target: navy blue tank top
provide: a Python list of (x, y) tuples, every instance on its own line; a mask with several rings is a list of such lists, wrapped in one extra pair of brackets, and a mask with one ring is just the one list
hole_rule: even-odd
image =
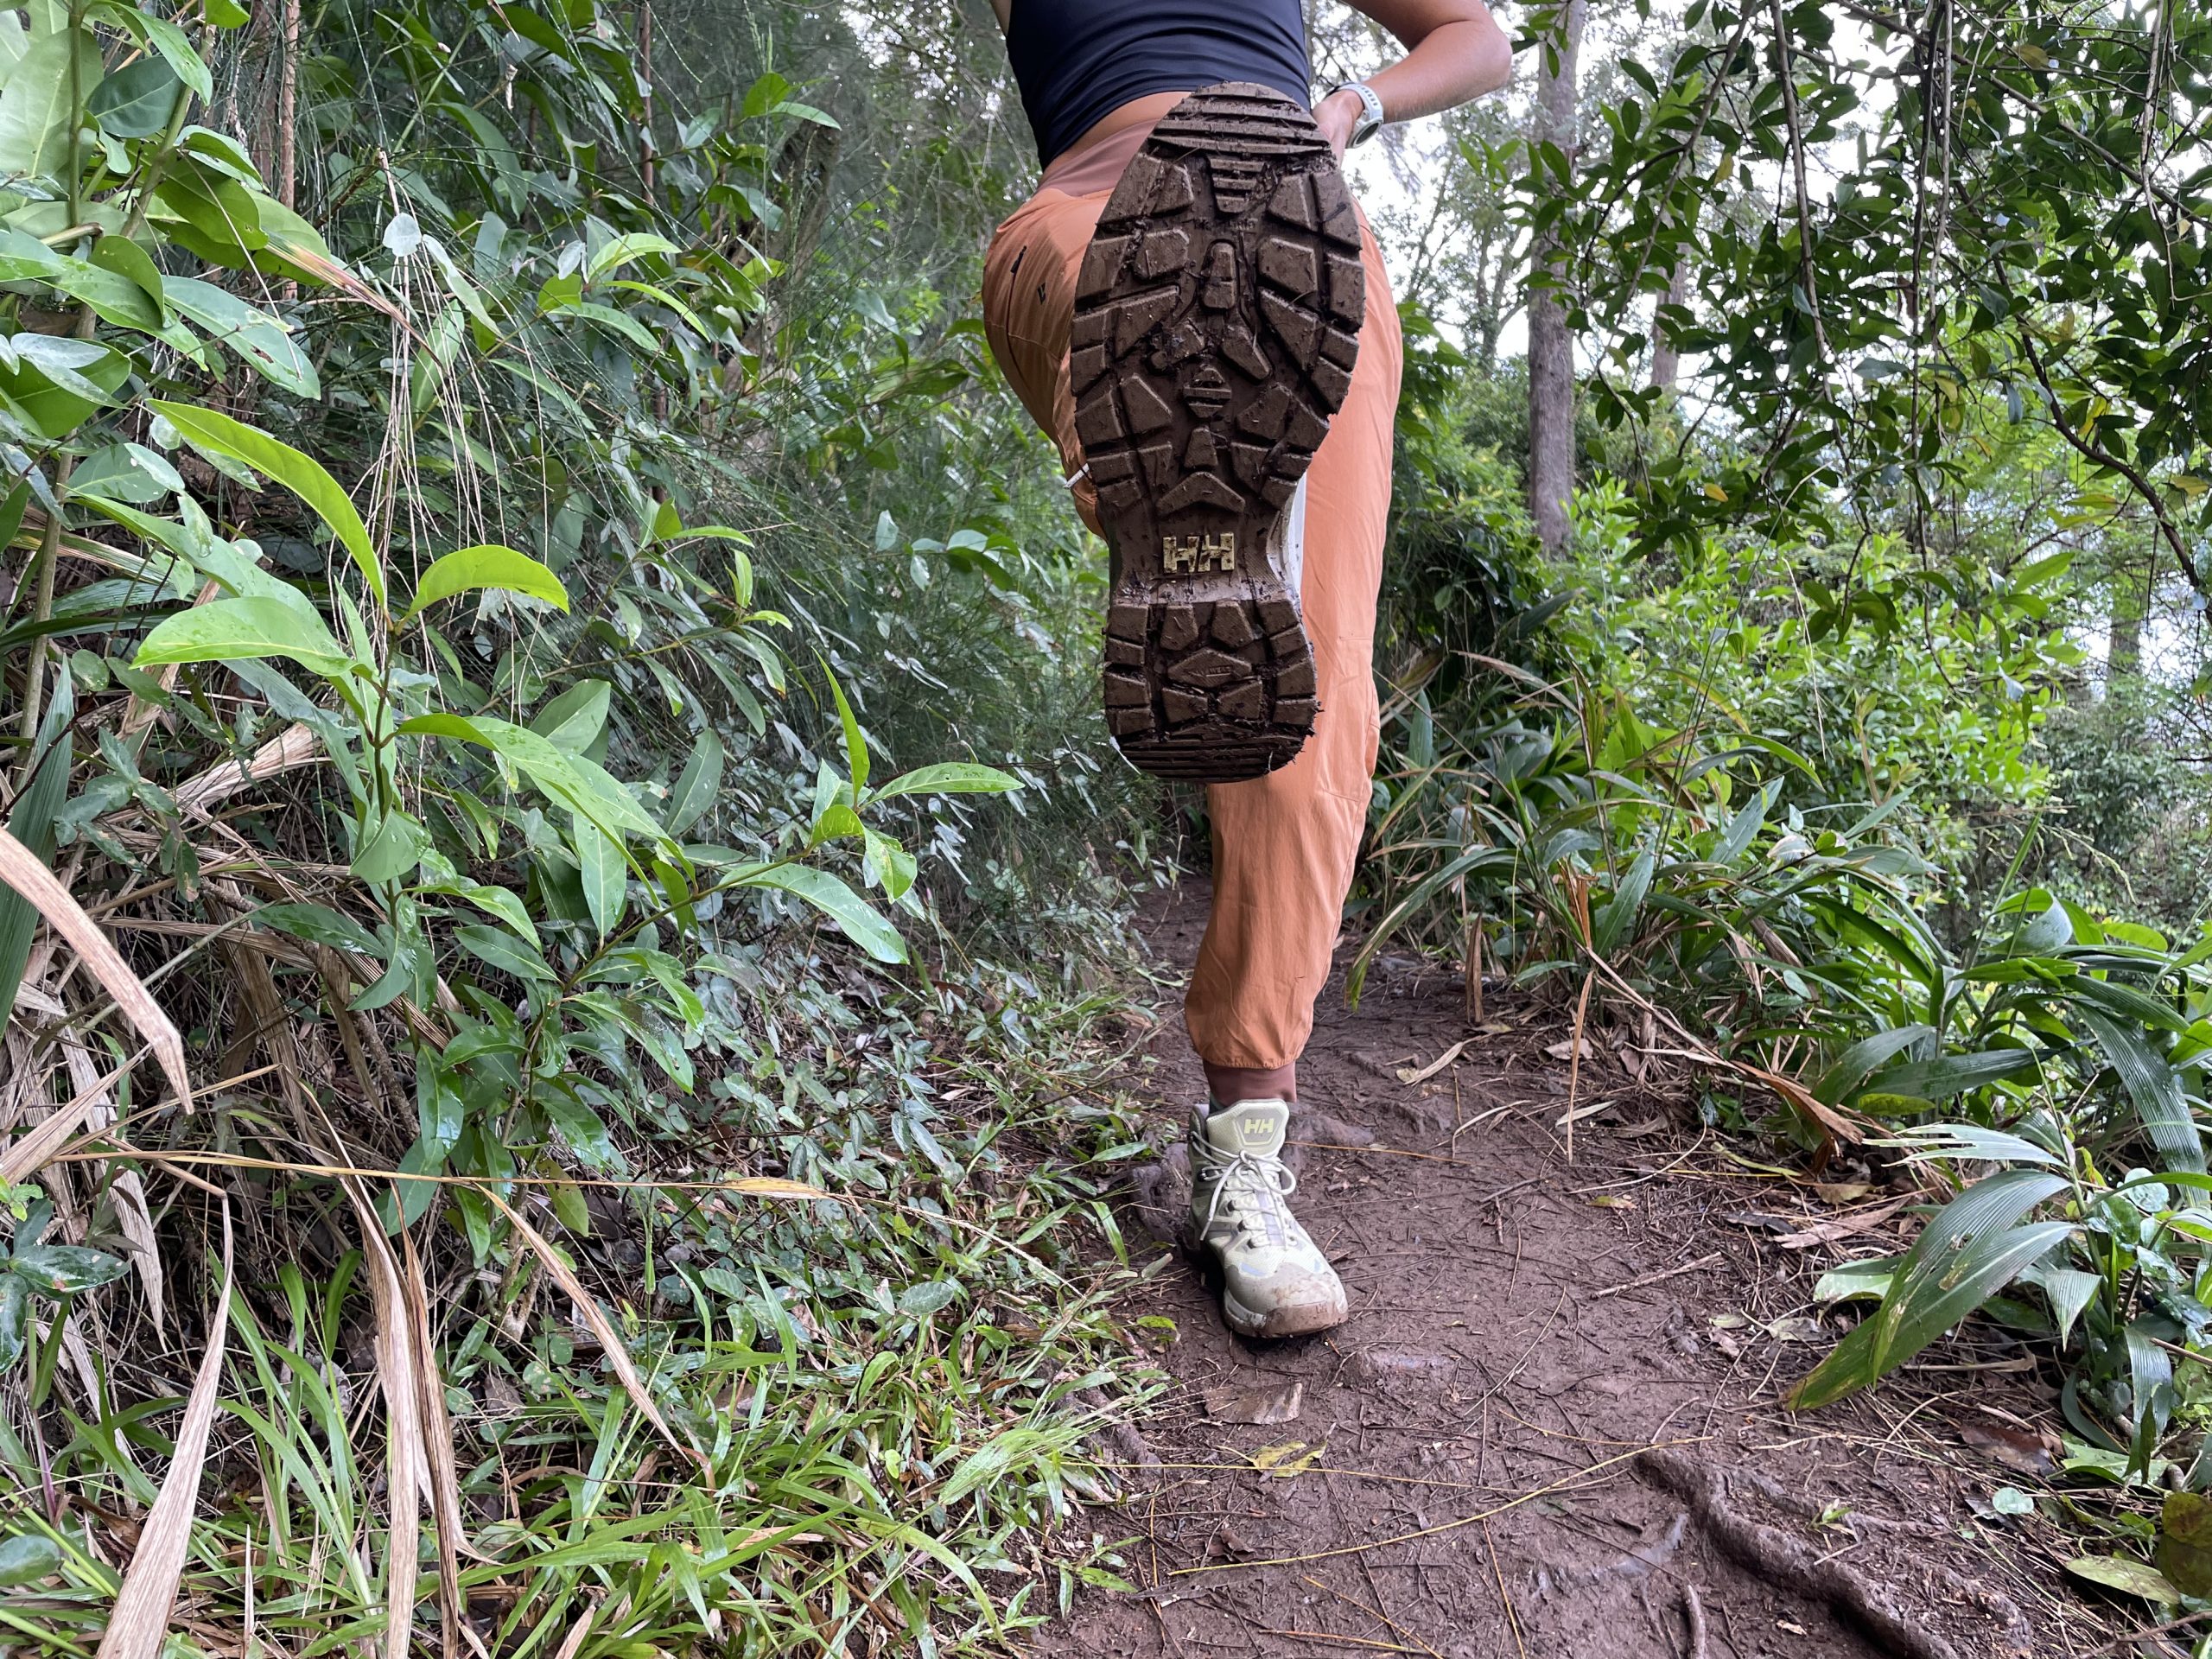
[(1014, 0), (1007, 40), (1011, 63), (1042, 162), (1048, 164), (1097, 121), (1122, 105), (1149, 93), (1194, 90), (1224, 81), (1256, 81), (1309, 106), (1311, 73), (1300, 0)]

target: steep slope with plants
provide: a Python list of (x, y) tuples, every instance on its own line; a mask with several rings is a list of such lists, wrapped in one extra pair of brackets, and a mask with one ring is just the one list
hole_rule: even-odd
[[(47, 1), (0, 17), (0, 406), (7, 726), (0, 931), (10, 1249), (0, 1280), (0, 1579), (39, 1591), (0, 1610), (9, 1651), (156, 1653), (173, 1627), (207, 1650), (475, 1643), (503, 1654), (718, 1641), (746, 1652), (899, 1639), (955, 1648), (1033, 1620), (1090, 1567), (1088, 1535), (1065, 1533), (1087, 1387), (1111, 1375), (1099, 1271), (1116, 1234), (1082, 1164), (1127, 1139), (1116, 1110), (1068, 1104), (1100, 1061), (1084, 988), (1116, 968), (1095, 944), (1061, 981), (993, 964), (1113, 934), (1115, 797), (1095, 751), (1057, 736), (1085, 677), (1060, 640), (1085, 573), (1050, 497), (1003, 486), (981, 458), (1026, 442), (991, 400), (951, 400), (979, 372), (978, 340), (929, 279), (962, 283), (973, 250), (831, 288), (817, 269), (838, 122), (747, 41), (679, 105), (655, 81), (651, 16), (596, 7), (148, 7)], [(993, 191), (949, 210), (984, 223)]]

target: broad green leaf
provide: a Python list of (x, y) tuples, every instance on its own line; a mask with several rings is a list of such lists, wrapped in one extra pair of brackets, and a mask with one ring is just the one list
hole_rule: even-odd
[(681, 836), (711, 810), (721, 792), (726, 764), (725, 748), (718, 736), (709, 728), (696, 735), (690, 757), (673, 787), (664, 817), (665, 828), (671, 836)]
[(68, 168), (77, 111), (71, 96), (87, 99), (98, 90), (104, 74), (104, 60), (91, 29), (73, 24), (65, 10), (57, 20), (44, 8), (32, 7), (32, 33), (24, 54), (8, 73), (0, 94), (0, 175), (60, 180)]
[(410, 619), (433, 603), (461, 593), (487, 588), (524, 594), (568, 611), (569, 597), (563, 584), (542, 563), (509, 547), (482, 543), (442, 556), (426, 570), (405, 615)]
[(24, 1531), (0, 1540), (0, 1588), (21, 1588), (62, 1572), (65, 1559), (60, 1547), (48, 1536)]
[(943, 762), (925, 766), (896, 776), (871, 791), (869, 799), (879, 800), (901, 796), (982, 792), (998, 793), (1020, 789), (1020, 780), (997, 768), (970, 762)]
[(611, 238), (591, 258), (584, 272), (587, 285), (621, 265), (639, 258), (681, 252), (676, 244), (658, 235), (647, 232), (632, 232)]
[(600, 747), (612, 707), (613, 687), (607, 681), (594, 678), (582, 680), (541, 707), (529, 722), (531, 729), (544, 736), (559, 749), (572, 754), (587, 754)]
[(381, 565), (364, 524), (349, 497), (322, 467), (306, 454), (250, 426), (195, 405), (153, 399), (149, 405), (194, 443), (229, 454), (289, 489), (317, 513), (351, 556), (372, 595), (381, 605), (387, 592)]
[(888, 899), (895, 902), (911, 889), (918, 870), (917, 860), (899, 842), (873, 830), (864, 830), (863, 868), (868, 879), (881, 887)]
[[(607, 1169), (615, 1162), (617, 1154), (605, 1122), (569, 1088), (557, 1086), (543, 1090), (539, 1096), (551, 1123), (588, 1168)], [(588, 1231), (588, 1211), (585, 1227), (571, 1225), (571, 1231)]]
[(183, 86), (173, 69), (157, 55), (148, 55), (128, 65), (108, 78), (86, 103), (86, 113), (109, 137), (128, 140), (149, 138), (165, 130)]
[(867, 743), (850, 704), (836, 677), (824, 664), (824, 670), (839, 716), (848, 757), (851, 799), (856, 804), (868, 779), (869, 762)]
[(403, 810), (394, 810), (378, 818), (352, 863), (351, 869), (359, 879), (373, 886), (381, 886), (401, 880), (416, 870), (429, 842), (422, 823)]
[(826, 871), (803, 865), (784, 865), (753, 871), (741, 880), (741, 886), (778, 888), (799, 897), (830, 918), (851, 939), (877, 961), (895, 964), (907, 960), (905, 942), (885, 917), (839, 878)]
[(1826, 1104), (1838, 1105), (1878, 1069), (1904, 1050), (1923, 1040), (1934, 1039), (1936, 1033), (1929, 1026), (1912, 1024), (1876, 1033), (1849, 1046), (1812, 1087), (1815, 1097)]
[(469, 925), (456, 930), (454, 941), (493, 968), (515, 977), (552, 982), (557, 977), (535, 947), (504, 930), (481, 925)]
[(130, 374), (129, 360), (122, 354), (96, 341), (33, 334), (17, 334), (10, 343), (18, 359), (12, 365), (0, 365), (0, 391), (44, 436), (56, 440), (67, 437), (98, 409), (114, 405), (115, 393)]
[(1926, 1223), (1878, 1308), (1853, 1331), (1787, 1397), (1792, 1409), (1814, 1409), (1871, 1384), (1927, 1346), (2072, 1233), (2074, 1226), (2063, 1221), (2017, 1225), (2022, 1215), (2068, 1187), (2065, 1176), (2031, 1170), (2006, 1170), (1975, 1184)]
[(265, 905), (253, 912), (253, 924), (312, 943), (352, 951), (366, 957), (380, 958), (384, 951), (376, 938), (357, 921), (326, 906), (308, 903)]
[(562, 805), (588, 818), (612, 839), (632, 833), (658, 842), (666, 839), (626, 789), (588, 760), (562, 750), (540, 734), (506, 721), (483, 716), (467, 718), (449, 713), (414, 717), (400, 725), (401, 732), (459, 740), (484, 747), (501, 755)]
[(21, 1248), (5, 1262), (9, 1269), (49, 1295), (73, 1294), (115, 1281), (130, 1271), (127, 1261), (106, 1252), (82, 1246), (36, 1244)]
[(1910, 1061), (1891, 1066), (1869, 1080), (1871, 1090), (1941, 1102), (2034, 1069), (2037, 1060), (2033, 1050), (1999, 1048), (1969, 1053), (1946, 1055), (1925, 1061)]
[(1813, 1300), (1822, 1305), (1859, 1299), (1878, 1300), (1888, 1292), (1898, 1268), (1905, 1259), (1903, 1255), (1843, 1262), (1822, 1274), (1814, 1287)]
[(307, 627), (298, 609), (270, 597), (254, 596), (219, 600), (175, 613), (156, 626), (138, 649), (132, 665), (141, 668), (167, 664), (274, 657), (286, 658), (327, 678), (339, 679), (354, 665), (354, 659), (341, 648), (318, 616), (312, 629)]
[(1646, 850), (1637, 853), (1613, 896), (1592, 918), (1593, 945), (1599, 955), (1610, 957), (1624, 938), (1633, 938), (1632, 929), (1650, 887), (1656, 864), (1651, 852)]
[(621, 848), (587, 819), (579, 816), (572, 820), (571, 846), (579, 861), (583, 894), (597, 934), (603, 940), (619, 925), (626, 904), (627, 867)]
[[(321, 391), (315, 371), (278, 319), (214, 284), (180, 275), (165, 277), (162, 289), (168, 303), (200, 327), (212, 340), (232, 351), (275, 385), (305, 398), (319, 398)], [(329, 521), (321, 504), (280, 470), (233, 448), (230, 452), (295, 490)], [(252, 434), (255, 429), (240, 426), (238, 430)], [(255, 432), (270, 445), (276, 442)], [(308, 458), (290, 450), (302, 462)]]
[(421, 891), (447, 893), (462, 899), (505, 923), (535, 947), (540, 942), (528, 910), (518, 895), (505, 888), (489, 885), (443, 883), (427, 887)]
[(2207, 1167), (2202, 1136), (2192, 1115), (2178, 1073), (2142, 1031), (2095, 1008), (2077, 1005), (2077, 1014), (2090, 1029), (2122, 1082), (2149, 1138), (2157, 1147), (2166, 1167), (2202, 1174)]
[(2022, 1280), (2042, 1289), (2050, 1306), (2057, 1344), (2063, 1348), (2075, 1323), (2104, 1288), (2104, 1281), (2098, 1274), (2074, 1268), (2038, 1266), (2021, 1274)]

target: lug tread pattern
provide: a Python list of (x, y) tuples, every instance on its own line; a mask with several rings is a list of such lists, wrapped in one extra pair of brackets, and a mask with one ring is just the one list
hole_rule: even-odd
[[(1101, 682), (1109, 730), (1128, 760), (1157, 776), (1212, 782), (1255, 777), (1288, 762), (1301, 748), (1316, 715), (1314, 664), (1295, 603), (1264, 551), (1351, 385), (1365, 299), (1359, 219), (1332, 155), (1305, 110), (1272, 89), (1230, 82), (1192, 94), (1158, 124), (1111, 194), (1078, 273), (1070, 365), (1077, 426), (1115, 563)], [(1162, 547), (1235, 546), (1235, 560), (1169, 563)]]

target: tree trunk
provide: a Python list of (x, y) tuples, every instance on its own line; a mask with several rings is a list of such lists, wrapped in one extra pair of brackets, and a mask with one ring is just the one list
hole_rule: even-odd
[[(1680, 351), (1670, 340), (1662, 324), (1655, 315), (1651, 375), (1651, 388), (1662, 392), (1673, 390), (1679, 376)], [(1687, 304), (1689, 283), (1689, 263), (1687, 254), (1678, 255), (1671, 272), (1668, 289), (1661, 304), (1667, 307), (1680, 307)]]
[(2140, 638), (2144, 618), (2144, 596), (2136, 571), (2117, 572), (2112, 588), (2106, 664), (2107, 687), (2119, 678), (2140, 672)]
[[(1528, 300), (1529, 455), (1528, 477), (1530, 508), (1541, 542), (1554, 552), (1564, 544), (1567, 531), (1566, 505), (1574, 486), (1574, 352), (1564, 306), (1556, 289), (1531, 282)], [(1556, 67), (1548, 45), (1540, 58), (1538, 90), (1531, 131), (1534, 142), (1553, 143), (1573, 161), (1575, 151), (1578, 60), (1586, 0), (1568, 0), (1561, 36), (1556, 42)], [(1565, 262), (1555, 228), (1539, 235), (1532, 250), (1531, 273), (1549, 272), (1556, 281), (1565, 276)], [(1541, 162), (1532, 160), (1532, 181), (1539, 190), (1554, 194), (1563, 187)]]

